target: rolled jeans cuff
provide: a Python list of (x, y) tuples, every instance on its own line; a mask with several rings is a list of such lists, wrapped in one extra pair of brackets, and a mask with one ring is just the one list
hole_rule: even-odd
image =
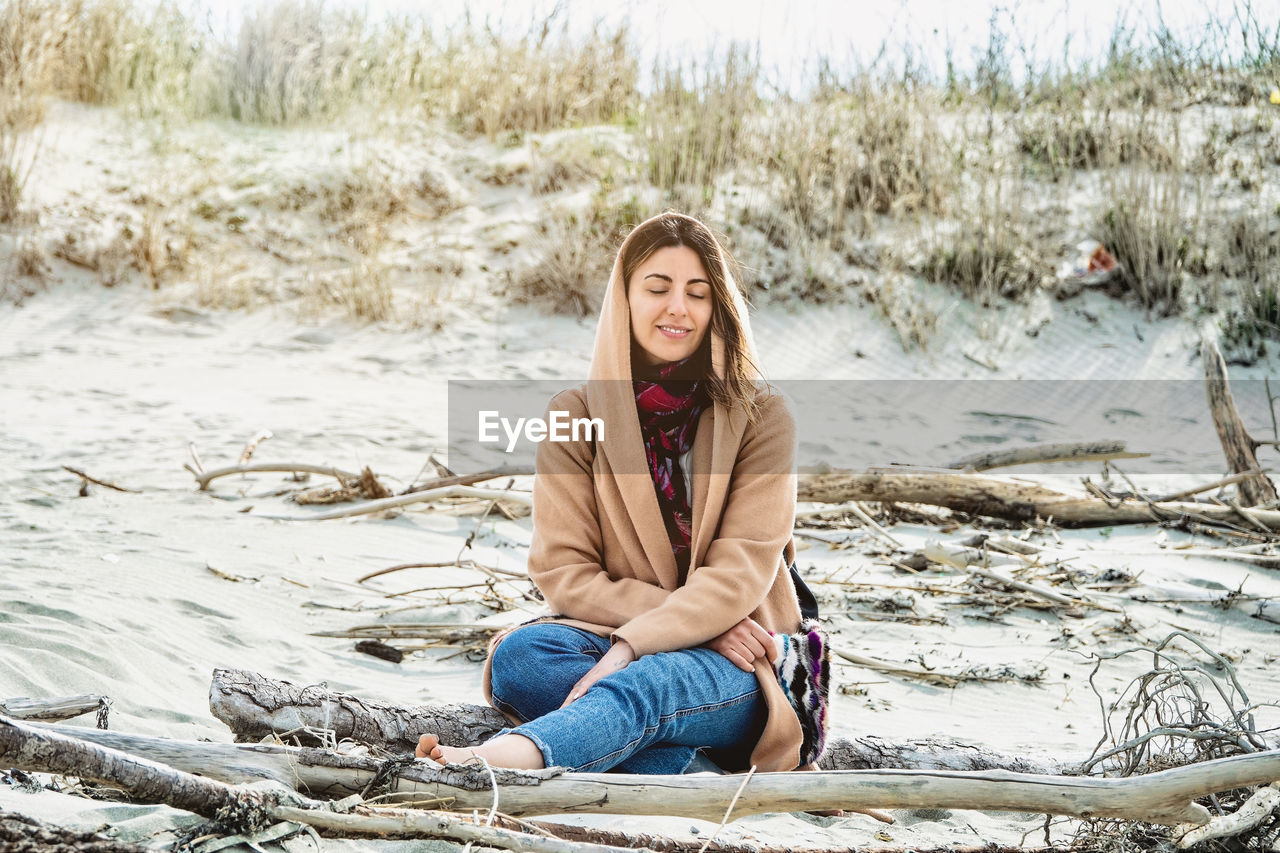
[(508, 734), (514, 734), (522, 736), (530, 740), (537, 747), (543, 758), (544, 766), (548, 768), (557, 766), (553, 759), (550, 747), (539, 735), (532, 731), (526, 731), (523, 726), (514, 728), (504, 728), (494, 735), (492, 739)]

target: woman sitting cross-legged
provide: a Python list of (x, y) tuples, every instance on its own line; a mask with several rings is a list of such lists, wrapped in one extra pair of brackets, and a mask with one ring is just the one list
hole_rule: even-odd
[(515, 724), (478, 747), (444, 747), (433, 734), (421, 737), (418, 757), (456, 764), (481, 757), (493, 766), (664, 774), (684, 773), (700, 751), (725, 770), (786, 771), (815, 762), (824, 741), (828, 666), (825, 639), (816, 622), (801, 615), (813, 601), (793, 570), (795, 424), (782, 398), (760, 381), (743, 297), (730, 274), (729, 259), (708, 227), (692, 217), (667, 212), (638, 225), (621, 246), (606, 289), (587, 386), (557, 394), (548, 409), (604, 421), (604, 438), (541, 443), (537, 451), (532, 540), (527, 569), (555, 615), (496, 636), (485, 669), (485, 696)]

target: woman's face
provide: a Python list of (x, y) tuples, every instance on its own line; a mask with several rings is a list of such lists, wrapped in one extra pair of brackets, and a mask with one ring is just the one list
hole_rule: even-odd
[(684, 245), (658, 249), (636, 268), (627, 287), (632, 336), (648, 365), (655, 366), (684, 359), (696, 352), (710, 327), (712, 311), (712, 297), (710, 280), (698, 254)]

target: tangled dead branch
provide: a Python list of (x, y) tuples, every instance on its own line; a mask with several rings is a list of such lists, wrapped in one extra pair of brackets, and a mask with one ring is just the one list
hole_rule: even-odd
[(323, 487), (297, 493), (291, 497), (292, 502), (302, 505), (310, 505), (317, 504), (324, 505), (359, 500), (373, 500), (391, 497), (391, 491), (381, 484), (370, 468), (366, 466), (356, 478), (339, 477), (341, 485), (337, 488)]
[[(1111, 776), (1140, 775), (1221, 758), (1275, 751), (1255, 723), (1255, 710), (1265, 704), (1251, 701), (1230, 661), (1187, 632), (1176, 630), (1152, 649), (1130, 649), (1109, 655), (1098, 655), (1089, 682), (1102, 707), (1104, 733), (1092, 755), (1080, 766), (1081, 773)], [(1280, 802), (1273, 787), (1233, 789), (1201, 800), (1216, 816), (1204, 827), (1173, 829), (1144, 823), (1096, 819), (1084, 822), (1074, 843), (1108, 851), (1165, 850), (1173, 843), (1183, 848), (1228, 838), (1230, 850), (1272, 851), (1280, 835)], [(1115, 702), (1106, 703), (1094, 680), (1104, 662), (1125, 655), (1150, 652), (1153, 658), (1151, 669), (1132, 680)], [(1194, 647), (1190, 652), (1179, 641)]]
[[(1130, 649), (1098, 657), (1089, 681), (1103, 710), (1103, 735), (1090, 758), (1081, 765), (1081, 773), (1127, 776), (1239, 754), (1259, 752), (1271, 748), (1254, 719), (1256, 707), (1238, 679), (1234, 666), (1201, 640), (1183, 631), (1174, 631), (1153, 649)], [(1107, 705), (1094, 681), (1102, 662), (1129, 654), (1147, 652), (1153, 655), (1152, 669), (1135, 678), (1115, 701)], [(1200, 659), (1174, 644), (1178, 639), (1193, 645), (1204, 656)], [(1112, 717), (1123, 712), (1123, 719), (1117, 724)]]

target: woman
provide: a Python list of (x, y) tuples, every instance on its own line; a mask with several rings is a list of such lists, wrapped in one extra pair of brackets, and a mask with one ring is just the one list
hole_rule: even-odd
[(604, 419), (603, 439), (539, 444), (528, 572), (557, 616), (525, 625), (495, 639), (485, 671), (485, 696), (517, 725), (475, 748), (443, 747), (433, 735), (423, 736), (416, 755), (450, 763), (482, 758), (494, 766), (674, 774), (686, 770), (701, 750), (725, 769), (789, 770), (816, 760), (824, 735), (827, 665), (824, 641), (814, 621), (802, 625), (793, 560), (795, 427), (783, 400), (759, 381), (744, 301), (729, 272), (727, 257), (709, 229), (694, 218), (668, 212), (643, 222), (626, 238), (616, 259), (599, 320), (588, 384), (553, 398), (549, 410)]

